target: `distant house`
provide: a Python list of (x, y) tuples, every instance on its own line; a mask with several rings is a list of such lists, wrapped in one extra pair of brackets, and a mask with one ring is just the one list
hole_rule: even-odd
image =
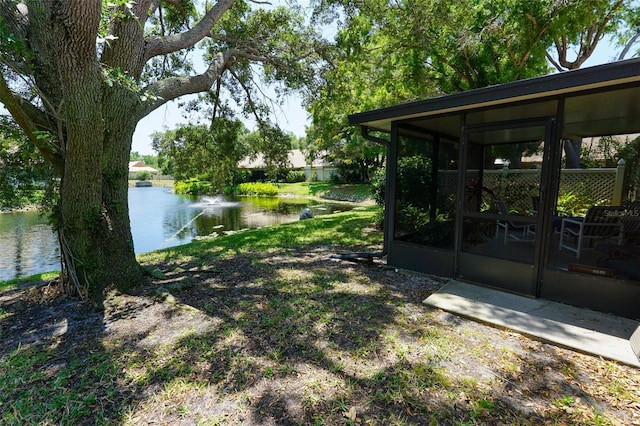
[(144, 171), (149, 172), (152, 176), (159, 175), (160, 171), (152, 167), (148, 166), (142, 161), (138, 160), (139, 161), (135, 161), (129, 162), (129, 174), (128, 178), (134, 180), (132, 179), (137, 179), (137, 173)]
[[(315, 180), (320, 181), (325, 181), (330, 180), (331, 176), (338, 173), (338, 168), (322, 159), (315, 160), (310, 164), (307, 162), (304, 154), (301, 150), (290, 150), (288, 153), (288, 170), (296, 170), (305, 172), (305, 177), (307, 181)], [(254, 159), (246, 158), (239, 162), (238, 168), (251, 171), (257, 175), (263, 174), (267, 167), (262, 154), (260, 154)]]

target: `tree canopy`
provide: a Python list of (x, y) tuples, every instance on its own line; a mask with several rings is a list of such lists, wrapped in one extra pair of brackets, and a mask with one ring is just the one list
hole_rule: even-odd
[(463, 0), (454, 2), (443, 0), (372, 0), (364, 2), (353, 0), (314, 0), (315, 15), (317, 23), (338, 22), (335, 47), (327, 57), (327, 65), (322, 74), (324, 84), (307, 101), (313, 116), (312, 144), (318, 150), (341, 152), (344, 146), (358, 147), (368, 143), (347, 126), (347, 114), (548, 74), (554, 68), (561, 70), (577, 68), (589, 58), (604, 36), (629, 35), (638, 9), (637, 3), (618, 0), (521, 1), (517, 0)]

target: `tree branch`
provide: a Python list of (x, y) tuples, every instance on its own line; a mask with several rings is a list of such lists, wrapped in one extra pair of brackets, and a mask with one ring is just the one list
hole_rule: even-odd
[(243, 50), (235, 49), (231, 49), (225, 52), (221, 52), (216, 55), (206, 71), (200, 75), (180, 77), (172, 77), (161, 80), (149, 85), (143, 90), (143, 94), (153, 95), (154, 98), (146, 103), (141, 110), (139, 118), (142, 118), (165, 103), (184, 95), (198, 93), (209, 90), (222, 74), (237, 57), (241, 57), (250, 60), (258, 62), (270, 62), (269, 58), (252, 49)]
[(218, 79), (216, 83), (216, 89), (214, 101), (214, 107), (213, 109), (211, 123), (210, 128), (213, 128), (214, 120), (216, 119), (218, 107), (219, 107), (220, 101), (219, 103), (220, 97), (221, 83), (221, 79)]
[[(558, 62), (561, 66), (569, 70), (578, 68), (591, 56), (599, 42), (604, 36), (604, 31), (607, 25), (613, 18), (616, 10), (622, 6), (624, 0), (617, 0), (602, 21), (593, 23), (581, 34), (579, 50), (577, 57), (572, 61), (567, 60), (567, 44), (566, 36), (563, 36), (563, 46), (562, 55), (560, 54), (561, 50), (557, 43), (555, 44), (559, 54)], [(558, 66), (554, 63), (556, 67)]]
[(178, 34), (166, 36), (156, 36), (146, 39), (144, 58), (144, 63), (153, 57), (172, 53), (192, 46), (207, 36), (212, 28), (226, 11), (234, 4), (235, 0), (219, 0), (191, 30)]
[[(240, 40), (232, 38), (220, 36), (211, 36), (213, 40), (224, 42), (237, 47), (232, 50), (232, 55), (236, 57), (241, 57), (253, 61), (273, 64), (276, 68), (292, 70), (292, 67), (285, 63), (276, 61), (270, 54), (262, 52), (259, 47), (254, 47)], [(297, 51), (295, 57), (291, 58), (291, 62), (299, 62), (317, 53), (318, 50), (315, 46), (307, 51)]]
[(549, 60), (554, 66), (557, 70), (561, 72), (566, 70), (562, 66), (563, 62), (566, 62), (566, 40), (564, 38), (562, 43), (558, 38), (554, 38), (554, 44), (556, 48), (556, 52), (558, 53), (558, 58), (557, 62), (547, 51), (546, 55)]
[(434, 56), (437, 60), (444, 63), (450, 67), (454, 72), (454, 73), (460, 77), (460, 79), (466, 82), (471, 86), (472, 82), (468, 75), (451, 61), (448, 60), (448, 58), (442, 55), (435, 53)]
[(251, 96), (251, 93), (249, 89), (233, 70), (230, 71), (233, 76), (239, 83), (243, 89), (247, 97), (248, 102), (256, 121), (260, 126), (264, 125), (264, 120), (260, 116), (257, 111), (256, 105)]
[(547, 58), (557, 70), (561, 72), (564, 71), (562, 67), (549, 52), (545, 52), (545, 54)]
[(34, 108), (31, 104), (21, 102), (21, 100), (15, 96), (8, 86), (3, 74), (0, 73), (0, 100), (4, 105), (32, 143), (36, 146), (46, 160), (50, 162), (59, 172), (62, 172), (64, 164), (64, 159), (60, 152), (54, 147), (46, 143), (46, 139), (40, 139), (36, 133), (38, 128), (35, 122), (34, 122), (23, 106), (28, 105)]
[(631, 48), (634, 43), (640, 38), (640, 31), (633, 35), (632, 37), (627, 43), (618, 57), (617, 60), (623, 60)]
[(204, 73), (192, 76), (177, 77), (165, 78), (149, 85), (142, 92), (152, 94), (154, 99), (147, 101), (140, 110), (139, 118), (143, 117), (167, 102), (184, 95), (198, 93), (209, 90), (219, 78), (233, 56), (233, 51), (221, 53), (217, 53), (212, 62)]

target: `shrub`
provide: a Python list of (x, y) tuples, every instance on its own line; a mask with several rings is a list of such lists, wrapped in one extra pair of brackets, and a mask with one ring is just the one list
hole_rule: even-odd
[(344, 183), (342, 178), (340, 174), (336, 173), (331, 173), (329, 180), (332, 184), (336, 185), (339, 184)]
[(275, 196), (279, 193), (278, 188), (276, 185), (269, 183), (254, 182), (252, 183), (242, 183), (236, 187), (236, 195), (255, 196)]
[(207, 194), (211, 193), (211, 183), (209, 182), (200, 181), (199, 179), (194, 178), (183, 181), (176, 181), (174, 184), (174, 192), (177, 194), (185, 194), (196, 195)]
[[(413, 203), (418, 207), (425, 207), (428, 203), (425, 194), (429, 194), (431, 185), (430, 179), (431, 171), (431, 163), (429, 159), (421, 156), (401, 157), (398, 162), (396, 181), (396, 195), (398, 199), (409, 201)], [(386, 168), (383, 167), (375, 171), (371, 180), (373, 198), (378, 205), (384, 205), (385, 191)]]
[(371, 190), (373, 198), (377, 205), (382, 206), (384, 205), (385, 197), (386, 172), (386, 168), (383, 167), (376, 170), (373, 175), (371, 181)]
[(141, 181), (145, 181), (150, 179), (151, 177), (151, 173), (148, 171), (138, 171), (136, 175), (137, 180)]
[(598, 199), (582, 185), (578, 185), (573, 191), (562, 192), (562, 188), (557, 200), (557, 211), (560, 216), (584, 216), (591, 206), (606, 205), (608, 201), (607, 199)]
[(396, 183), (396, 192), (399, 199), (410, 201), (418, 207), (424, 208), (430, 203), (426, 194), (430, 194), (431, 190), (431, 163), (430, 159), (419, 155), (415, 156), (403, 157), (398, 160)]
[(291, 183), (304, 182), (306, 179), (306, 175), (304, 171), (300, 170), (291, 170), (287, 172), (285, 179), (284, 179), (286, 183)]
[(233, 176), (233, 184), (236, 185), (243, 183), (250, 182), (252, 179), (252, 172), (248, 170), (242, 170), (238, 169), (234, 171)]
[(625, 160), (626, 164), (624, 177), (623, 192), (625, 195), (625, 199), (630, 201), (636, 199), (637, 195), (635, 194), (640, 194), (640, 137), (637, 137), (618, 152), (620, 158)]

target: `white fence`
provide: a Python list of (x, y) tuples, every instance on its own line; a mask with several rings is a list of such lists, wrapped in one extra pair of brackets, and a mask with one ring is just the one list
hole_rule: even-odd
[[(600, 205), (617, 205), (621, 204), (624, 172), (624, 162), (620, 162), (617, 168), (577, 169), (562, 169), (560, 179), (559, 198), (570, 193), (578, 197), (585, 197)], [(505, 199), (513, 209), (525, 211), (531, 208), (532, 198), (540, 194), (540, 177), (541, 169), (510, 169), (506, 167), (496, 170), (484, 170), (482, 185), (485, 191), (485, 195), (490, 194), (497, 198)], [(455, 193), (458, 177), (458, 171), (443, 171), (440, 176), (441, 186), (445, 193)], [(467, 186), (472, 187), (477, 183), (480, 171), (470, 169), (467, 173)]]

